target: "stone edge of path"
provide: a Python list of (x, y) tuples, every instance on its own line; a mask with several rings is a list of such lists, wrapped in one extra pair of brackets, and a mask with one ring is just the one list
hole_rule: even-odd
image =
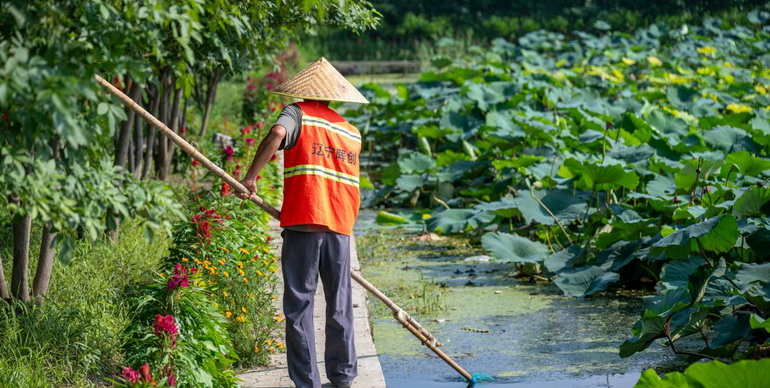
[[(353, 388), (386, 388), (384, 377), (372, 336), (366, 294), (365, 290), (353, 280), (352, 285), (353, 290), (352, 294), (354, 309), (355, 342), (358, 359), (358, 375), (353, 384)], [(279, 353), (271, 356), (271, 366), (245, 371), (237, 376), (242, 380), (238, 385), (242, 388), (290, 388), (295, 386), (288, 376), (285, 353)], [(325, 387), (333, 387), (326, 378), (323, 362), (323, 355), (325, 339), (323, 333), (325, 318), (325, 303), (322, 288), (319, 283), (318, 291), (315, 296), (314, 309), (314, 321), (316, 336), (316, 349), (321, 380)], [(361, 273), (361, 267), (357, 255), (354, 236), (351, 236), (351, 270)], [(271, 220), (270, 225), (271, 234), (274, 238), (276, 248), (279, 253), (282, 242), (279, 232), (280, 228), (276, 220)], [(277, 289), (278, 296), (276, 303), (278, 310), (282, 311), (281, 305), (282, 293), (282, 282), (279, 282)]]

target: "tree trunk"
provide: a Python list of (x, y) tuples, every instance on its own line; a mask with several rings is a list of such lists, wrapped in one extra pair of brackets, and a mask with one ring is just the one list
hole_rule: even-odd
[[(128, 170), (126, 164), (129, 148), (131, 133), (136, 115), (134, 111), (126, 107), (127, 120), (122, 123), (117, 145), (114, 165), (117, 166), (123, 167), (121, 174)], [(129, 97), (138, 102), (138, 99), (141, 94), (141, 88), (138, 83), (133, 83), (128, 93)]]
[[(11, 285), (11, 292), (13, 297), (23, 302), (29, 302), (30, 298), (28, 278), (28, 265), (29, 249), (31, 226), (31, 216), (27, 215), (13, 223), (13, 259)], [(10, 199), (10, 202), (15, 203), (18, 207), (20, 204), (20, 199)]]
[(49, 286), (54, 259), (55, 250), (52, 245), (57, 233), (52, 231), (50, 225), (46, 224), (43, 229), (40, 251), (37, 268), (33, 284), (33, 292), (36, 305), (42, 305), (46, 293)]
[[(134, 149), (135, 155), (133, 171), (135, 178), (140, 178), (142, 173), (144, 145), (144, 120), (140, 119), (139, 120), (135, 120), (136, 128), (135, 127), (136, 134), (134, 143), (135, 145)], [(148, 104), (149, 102), (149, 92), (148, 94)], [(140, 101), (142, 98), (140, 93), (140, 95)]]
[(201, 128), (199, 132), (199, 137), (203, 138), (209, 122), (211, 110), (216, 94), (216, 90), (222, 74), (222, 69), (216, 69), (210, 80), (207, 94), (206, 101), (202, 123)]
[[(174, 97), (170, 114), (170, 127), (174, 132), (179, 133), (180, 101), (181, 103), (182, 88), (174, 90)], [(166, 180), (171, 171), (171, 165), (175, 147), (175, 143), (171, 141), (167, 141), (167, 148), (165, 154), (165, 159), (163, 162), (161, 173), (161, 180)]]
[[(171, 90), (171, 86), (174, 82), (170, 70), (165, 69), (161, 77), (161, 86), (162, 90), (161, 94), (159, 116), (156, 116), (159, 120), (168, 126), (169, 125), (170, 111), (170, 103), (169, 101), (172, 95)], [(155, 174), (158, 179), (165, 180), (163, 173), (166, 157), (168, 139), (164, 136), (159, 136), (157, 144), (155, 159)]]
[[(146, 148), (142, 178), (146, 178), (149, 174), (151, 166), (151, 162), (154, 155), (155, 142), (157, 131), (152, 125), (148, 126), (148, 140), (146, 144)], [(150, 101), (152, 101), (150, 108), (153, 116), (157, 117), (160, 103), (160, 93), (159, 86), (155, 86)]]
[(10, 302), (10, 295), (8, 291), (7, 284), (4, 273), (2, 256), (0, 256), (0, 298), (1, 298), (6, 301)]

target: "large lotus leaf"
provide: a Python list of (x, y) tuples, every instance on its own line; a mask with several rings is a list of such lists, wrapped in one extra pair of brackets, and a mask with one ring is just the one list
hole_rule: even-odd
[[(690, 159), (681, 161), (684, 166), (680, 171), (675, 174), (675, 181), (677, 188), (685, 192), (691, 191), (698, 180), (702, 181), (706, 180), (713, 175), (717, 173), (724, 162), (723, 158), (714, 154), (702, 154), (704, 157), (697, 159)], [(700, 173), (696, 172), (700, 167)]]
[(575, 297), (590, 295), (599, 291), (604, 291), (610, 284), (619, 281), (619, 274), (612, 272), (607, 272), (599, 266), (586, 266), (560, 272), (553, 281), (566, 295)]
[(726, 252), (734, 246), (739, 236), (739, 232), (736, 219), (732, 215), (728, 214), (711, 218), (699, 223), (680, 229), (673, 233), (663, 238), (652, 246), (651, 251), (652, 255), (658, 255), (665, 252), (667, 256), (674, 258), (682, 258), (687, 256), (691, 248), (694, 239), (698, 239), (704, 250), (715, 252)]
[(743, 192), (735, 201), (733, 207), (732, 214), (739, 218), (744, 217), (762, 217), (766, 212), (762, 210), (769, 201), (770, 203), (770, 189), (766, 188), (754, 187)]
[(467, 82), (465, 85), (466, 91), (466, 95), (472, 100), (476, 102), (479, 108), (483, 111), (487, 111), (493, 105), (504, 101), (509, 97), (516, 94), (517, 84), (512, 82), (492, 82), (480, 84), (481, 83)]
[(565, 178), (580, 178), (575, 181), (575, 185), (578, 189), (585, 190), (590, 190), (595, 189), (600, 191), (615, 190), (624, 187), (632, 191), (639, 183), (639, 179), (635, 172), (625, 170), (622, 165), (618, 164), (605, 165), (589, 162), (582, 163), (573, 158), (565, 160), (563, 165), (559, 170), (559, 175)]
[(703, 132), (703, 137), (707, 145), (726, 153), (748, 149), (754, 151), (755, 147), (748, 134), (742, 129), (729, 126), (719, 126)]
[(401, 190), (409, 192), (412, 192), (424, 184), (424, 177), (420, 175), (406, 174), (402, 175), (396, 179), (396, 186)]
[[(572, 190), (536, 190), (535, 194), (546, 207), (562, 222), (572, 222), (579, 216), (584, 215), (589, 195), (587, 192), (577, 192), (573, 195)], [(548, 214), (547, 210), (534, 199), (529, 192), (521, 191), (513, 201), (527, 223), (534, 222), (545, 225), (556, 225), (555, 219)]]
[(422, 153), (416, 152), (408, 155), (399, 157), (398, 163), (401, 173), (408, 174), (416, 173), (421, 174), (428, 172), (435, 167), (435, 162), (432, 158)]
[(766, 388), (770, 377), (770, 359), (766, 358), (759, 360), (742, 360), (728, 365), (718, 361), (712, 361), (705, 363), (695, 363), (686, 369), (684, 373), (676, 372), (669, 372), (661, 379), (653, 369), (645, 370), (634, 388), (719, 388), (730, 387), (753, 388)]
[(657, 129), (667, 137), (676, 135), (677, 138), (687, 136), (689, 131), (688, 125), (685, 121), (667, 113), (657, 110), (649, 115), (646, 119), (648, 124)]
[(504, 159), (496, 160), (492, 161), (492, 166), (497, 170), (502, 170), (509, 167), (514, 168), (520, 171), (526, 171), (526, 167), (528, 167), (544, 159), (544, 158), (540, 156), (528, 155), (518, 155), (520, 156), (509, 159)]
[(691, 302), (691, 298), (687, 289), (672, 289), (664, 291), (662, 294), (656, 296), (656, 302), (649, 305), (645, 310), (641, 318), (634, 326), (633, 331), (634, 337), (627, 340), (621, 345), (619, 355), (624, 358), (632, 355), (645, 349), (657, 338), (664, 337), (663, 331), (669, 316), (687, 308)]
[(709, 344), (709, 348), (716, 349), (733, 342), (746, 339), (750, 334), (751, 330), (750, 321), (749, 322), (750, 316), (743, 314), (735, 316), (726, 316), (721, 319), (715, 324), (714, 329), (718, 336)]
[(687, 109), (692, 105), (696, 98), (700, 96), (700, 91), (690, 88), (683, 86), (672, 87), (667, 88), (667, 96), (670, 103), (677, 109)]
[(687, 308), (692, 303), (692, 298), (689, 291), (686, 289), (676, 288), (678, 289), (670, 289), (665, 291), (656, 297), (656, 301), (647, 307), (643, 313), (643, 317), (661, 317), (666, 318), (680, 310)]
[(501, 111), (492, 111), (486, 114), (486, 125), (499, 129), (499, 135), (504, 135), (505, 137), (518, 138), (526, 136), (526, 134), (523, 130), (513, 119), (516, 115), (515, 110), (505, 110)]
[(676, 186), (674, 178), (670, 176), (666, 175), (657, 175), (647, 184), (646, 189), (648, 194), (664, 199), (668, 200), (672, 199), (676, 191)]
[(705, 263), (705, 259), (698, 257), (691, 257), (684, 260), (674, 260), (664, 265), (660, 273), (661, 284), (668, 289), (681, 288), (687, 288), (689, 283), (690, 276), (701, 266)]
[(746, 241), (749, 246), (757, 255), (759, 259), (766, 257), (770, 254), (767, 249), (767, 247), (770, 247), (770, 229), (764, 228), (760, 228), (751, 234), (747, 237)]
[(463, 232), (471, 229), (478, 228), (482, 225), (490, 222), (494, 219), (494, 215), (490, 213), (477, 211), (470, 209), (450, 209), (444, 211), (433, 217), (427, 220), (427, 227), (431, 230), (446, 234), (451, 234)]
[(450, 112), (443, 115), (440, 119), (439, 124), (441, 128), (446, 128), (454, 130), (454, 133), (447, 135), (446, 138), (452, 142), (460, 142), (464, 137), (464, 133), (474, 134), (475, 130), (483, 123), (479, 119), (471, 115), (457, 113), (455, 112)]
[(655, 150), (647, 144), (641, 144), (641, 145), (632, 147), (624, 146), (614, 146), (607, 154), (607, 156), (617, 160), (621, 160), (627, 163), (636, 163), (646, 161), (650, 159), (655, 154)]
[(489, 212), (494, 214), (503, 218), (511, 218), (519, 214), (520, 214), (518, 209), (512, 198), (508, 197), (504, 197), (499, 200), (494, 202), (483, 202), (475, 207), (478, 209)]
[(544, 264), (547, 270), (554, 273), (558, 273), (565, 269), (572, 268), (577, 264), (584, 250), (579, 245), (572, 245), (556, 253), (552, 254), (545, 259)]
[(770, 263), (764, 263), (762, 264), (742, 264), (739, 270), (736, 271), (735, 277), (739, 284), (748, 285), (758, 282), (764, 284), (770, 283)]
[(492, 253), (493, 256), (500, 260), (508, 262), (529, 263), (540, 263), (545, 259), (549, 252), (549, 250), (545, 245), (514, 234), (500, 233), (487, 233), (482, 238), (482, 247), (486, 250)]
[(635, 240), (631, 241), (620, 241), (613, 244), (606, 249), (597, 254), (596, 261), (595, 263), (603, 269), (609, 271), (617, 271), (637, 257), (637, 252), (641, 246), (642, 240)]
[(758, 177), (760, 174), (765, 175), (770, 175), (770, 160), (769, 160), (751, 155), (748, 151), (739, 151), (728, 155), (726, 159), (725, 164), (722, 168), (722, 176), (726, 177), (733, 164), (737, 166), (740, 173), (747, 176)]

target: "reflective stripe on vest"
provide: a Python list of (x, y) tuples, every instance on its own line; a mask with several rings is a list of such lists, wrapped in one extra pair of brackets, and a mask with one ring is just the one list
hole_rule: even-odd
[(359, 186), (359, 155), (361, 147), (361, 136), (358, 130), (331, 109), (313, 101), (296, 103), (302, 111), (302, 128), (296, 143), (291, 149), (284, 151), (284, 206), (281, 212), (281, 226), (302, 225), (320, 225), (338, 233), (350, 235), (357, 216), (360, 203)]

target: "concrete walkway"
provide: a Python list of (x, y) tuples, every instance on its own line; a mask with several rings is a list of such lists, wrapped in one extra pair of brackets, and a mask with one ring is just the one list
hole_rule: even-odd
[[(365, 291), (358, 283), (352, 281), (353, 289), (352, 296), (353, 300), (355, 327), (355, 344), (358, 357), (358, 376), (353, 383), (353, 388), (385, 388), (384, 378), (372, 337)], [(285, 353), (272, 355), (270, 367), (247, 371), (238, 376), (242, 381), (239, 385), (243, 388), (290, 388), (295, 386), (288, 376)], [(315, 296), (314, 309), (314, 316), (317, 358), (319, 361), (318, 366), (324, 387), (333, 387), (326, 378), (323, 357), (325, 338), (324, 334), (325, 316), (325, 302), (320, 280), (318, 290)], [(360, 266), (355, 247), (355, 240), (351, 237), (351, 270), (360, 272)], [(279, 310), (282, 311), (281, 305), (283, 285), (281, 281), (278, 285), (278, 292), (279, 296), (276, 302)], [(282, 238), (273, 234), (277, 245), (277, 253), (281, 250)], [(271, 231), (280, 231), (277, 220), (271, 223)]]

